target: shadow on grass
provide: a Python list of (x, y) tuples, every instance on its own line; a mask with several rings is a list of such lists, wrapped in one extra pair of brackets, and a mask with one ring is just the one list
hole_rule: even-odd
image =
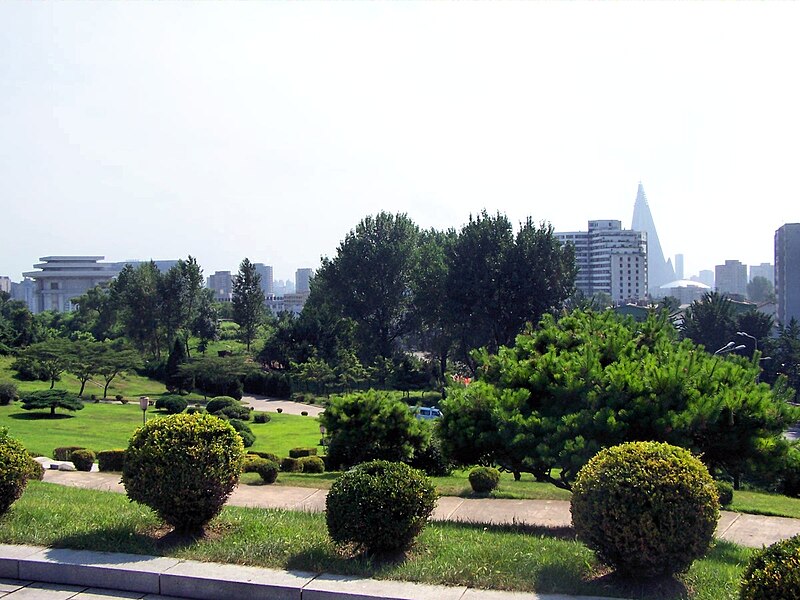
[(133, 554), (156, 555), (162, 555), (165, 549), (159, 547), (158, 539), (154, 536), (139, 532), (127, 527), (113, 527), (98, 529), (93, 531), (77, 533), (59, 538), (52, 542), (52, 548), (65, 548), (106, 552), (121, 552)]
[(62, 413), (57, 413), (53, 415), (49, 413), (41, 413), (31, 412), (29, 413), (14, 413), (7, 416), (12, 419), (33, 421), (38, 420), (51, 420), (70, 419), (75, 417), (74, 415)]
[(286, 563), (286, 569), (293, 570), (319, 572), (341, 575), (363, 576), (373, 578), (379, 578), (386, 573), (390, 572), (396, 567), (401, 565), (408, 560), (407, 552), (374, 553), (360, 552), (352, 548), (347, 549), (334, 553), (323, 547), (315, 547), (298, 552), (289, 557)]
[(437, 526), (459, 529), (470, 530), (482, 530), (503, 533), (508, 533), (539, 537), (545, 537), (562, 540), (573, 541), (576, 539), (576, 534), (574, 529), (570, 526), (554, 526), (536, 525), (517, 523), (503, 524), (457, 521), (444, 521), (437, 522)]
[(665, 576), (642, 580), (636, 580), (624, 577), (613, 572), (592, 580), (593, 591), (595, 588), (598, 593), (612, 594), (637, 600), (673, 600), (689, 598), (689, 591), (685, 584), (673, 576)]

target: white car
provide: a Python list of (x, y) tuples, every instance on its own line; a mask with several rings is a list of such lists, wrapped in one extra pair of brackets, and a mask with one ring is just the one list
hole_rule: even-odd
[(442, 413), (439, 409), (430, 407), (413, 407), (413, 410), (417, 419), (421, 419), (426, 420), (435, 419), (441, 417)]

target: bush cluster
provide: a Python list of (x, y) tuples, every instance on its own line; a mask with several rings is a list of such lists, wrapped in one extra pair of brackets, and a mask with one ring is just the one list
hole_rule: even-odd
[(235, 405), (227, 406), (216, 412), (213, 414), (229, 419), (236, 419), (242, 421), (249, 421), (251, 416), (251, 409), (248, 407), (238, 403)]
[(280, 464), (280, 458), (276, 455), (272, 453), (263, 452), (259, 451), (251, 451), (247, 451), (249, 455), (254, 455), (258, 457), (267, 459)]
[(800, 536), (795, 536), (789, 539), (780, 541), (754, 554), (747, 565), (741, 581), (740, 590), (740, 600), (795, 600), (800, 598)]
[(125, 453), (122, 481), (131, 500), (144, 504), (155, 510), (162, 519), (180, 531), (191, 532), (201, 530), (210, 519), (217, 515), (237, 483), (245, 455), (241, 438), (228, 422), (207, 414), (180, 414), (152, 420), (135, 432)]
[(686, 571), (694, 560), (704, 555), (710, 546), (719, 515), (718, 495), (714, 482), (705, 466), (687, 450), (663, 443), (651, 442), (630, 442), (602, 450), (581, 469), (576, 478), (571, 502), (572, 522), (579, 539), (596, 552), (600, 560), (626, 576), (643, 579)]
[(278, 476), (279, 470), (279, 466), (276, 461), (258, 457), (250, 457), (245, 463), (244, 472), (254, 472), (259, 474), (263, 482), (267, 484), (271, 484), (275, 482)]
[(730, 505), (733, 500), (734, 489), (732, 484), (726, 481), (715, 480), (715, 487), (716, 485), (720, 506), (724, 507)]
[(257, 412), (253, 414), (253, 419), (254, 423), (259, 424), (264, 424), (270, 422), (271, 418), (269, 414), (265, 412)]
[(28, 480), (34, 470), (30, 463), (31, 459), (22, 444), (14, 438), (9, 437), (6, 428), (0, 428), (0, 516), (8, 510), (12, 503), (20, 497), (24, 490)]
[(157, 399), (155, 403), (155, 408), (163, 410), (169, 414), (177, 414), (183, 412), (188, 406), (188, 401), (182, 397), (177, 395), (166, 395)]
[(100, 472), (120, 472), (123, 470), (125, 451), (124, 449), (114, 449), (110, 450), (97, 452), (98, 468)]
[(284, 472), (302, 472), (302, 466), (297, 458), (286, 457), (281, 459), (280, 466), (280, 470)]
[(209, 401), (206, 406), (206, 409), (209, 414), (214, 414), (227, 407), (240, 405), (239, 401), (235, 398), (230, 396), (216, 396)]
[(299, 458), (311, 456), (316, 456), (317, 452), (317, 449), (313, 447), (297, 447), (290, 449), (289, 454), (290, 458)]
[(298, 459), (300, 467), (303, 473), (321, 473), (325, 472), (325, 464), (321, 457), (315, 456), (305, 456)]
[(204, 373), (203, 372), (195, 374), (195, 387), (200, 390), (209, 395), (222, 396), (228, 396), (237, 399), (241, 399), (243, 392), (243, 384), (239, 376), (232, 374), (217, 373), (209, 371)]
[(71, 454), (71, 460), (78, 471), (90, 472), (96, 457), (93, 451), (86, 449), (79, 449), (73, 451)]
[(5, 406), (18, 399), (19, 398), (17, 386), (11, 382), (0, 382), (0, 406)]
[(292, 383), (289, 375), (269, 372), (251, 372), (246, 375), (243, 382), (243, 388), (245, 392), (276, 398), (287, 399), (291, 397), (292, 391)]
[(61, 461), (70, 461), (72, 453), (77, 450), (81, 450), (85, 449), (84, 447), (74, 446), (69, 446), (65, 447), (61, 447), (55, 448), (53, 452), (53, 456), (54, 460)]
[(242, 439), (243, 445), (246, 449), (250, 447), (255, 443), (255, 436), (250, 428), (244, 421), (237, 419), (230, 419), (229, 423)]
[(469, 473), (468, 478), (473, 491), (477, 493), (486, 493), (490, 492), (498, 487), (500, 479), (500, 473), (497, 469), (490, 467), (477, 467)]
[(407, 549), (426, 524), (435, 507), (437, 495), (431, 482), (422, 472), (403, 463), (378, 460), (363, 463), (344, 473), (332, 486), (326, 499), (326, 520), (329, 535), (334, 542), (341, 545), (352, 544), (361, 550), (372, 552), (383, 552)]

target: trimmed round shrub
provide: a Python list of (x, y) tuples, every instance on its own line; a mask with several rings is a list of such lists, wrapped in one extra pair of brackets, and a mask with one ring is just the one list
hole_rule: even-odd
[(125, 453), (122, 481), (130, 499), (150, 507), (167, 523), (184, 532), (201, 532), (206, 523), (218, 514), (238, 481), (245, 455), (241, 437), (228, 422), (207, 414), (188, 415), (183, 413), (152, 420), (135, 432)]
[(301, 416), (308, 416), (308, 412), (306, 411), (301, 411)]
[(257, 412), (253, 414), (253, 419), (254, 423), (259, 424), (263, 424), (268, 423), (271, 419), (270, 415), (265, 412)]
[(789, 539), (780, 541), (754, 554), (751, 558), (744, 572), (740, 586), (740, 600), (793, 600), (800, 599), (800, 536), (795, 536)]
[(251, 416), (251, 411), (249, 407), (242, 405), (233, 405), (225, 407), (213, 414), (230, 419), (237, 419), (243, 421), (249, 421)]
[(289, 456), (293, 458), (299, 458), (311, 456), (316, 456), (317, 452), (317, 449), (313, 447), (296, 447), (289, 450)]
[(256, 460), (251, 472), (255, 472), (259, 474), (263, 482), (267, 484), (271, 484), (275, 482), (278, 476), (279, 471), (279, 467), (276, 462), (266, 459), (260, 458)]
[(44, 479), (45, 470), (42, 464), (35, 460), (31, 457), (29, 457), (29, 467), (28, 480), (35, 479), (40, 481)]
[(71, 460), (71, 455), (74, 451), (86, 449), (84, 447), (72, 446), (66, 447), (59, 447), (54, 449), (53, 456), (54, 460), (63, 461), (67, 461)]
[(326, 500), (326, 520), (329, 535), (334, 542), (340, 545), (352, 544), (358, 549), (370, 552), (387, 552), (407, 549), (425, 526), (436, 505), (437, 494), (431, 482), (422, 472), (402, 463), (378, 460), (363, 463), (346, 472), (333, 483)]
[(12, 503), (21, 496), (32, 472), (32, 467), (29, 461), (32, 460), (29, 456), (21, 442), (8, 436), (6, 428), (0, 428), (0, 515), (6, 513)]
[(664, 443), (650, 442), (630, 442), (602, 450), (580, 470), (575, 481), (571, 502), (572, 522), (579, 539), (596, 552), (600, 561), (628, 577), (648, 578), (686, 571), (695, 559), (704, 555), (709, 548), (719, 516), (719, 502), (716, 487), (706, 467), (687, 450)]
[(719, 481), (715, 480), (715, 487), (716, 485), (720, 505), (724, 507), (728, 506), (732, 503), (734, 491), (733, 485), (726, 481)]
[(120, 472), (123, 470), (125, 451), (124, 449), (114, 449), (110, 450), (97, 452), (98, 468), (100, 472)]
[(258, 457), (267, 459), (279, 464), (281, 459), (276, 455), (272, 453), (265, 452), (259, 451), (254, 451), (250, 450), (248, 453), (250, 455), (254, 455)]
[(188, 406), (188, 402), (184, 398), (177, 396), (170, 396), (162, 400), (163, 409), (169, 414), (178, 414), (183, 412)]
[(213, 398), (207, 403), (206, 408), (207, 412), (212, 414), (222, 410), (224, 408), (230, 406), (240, 405), (239, 401), (232, 397), (228, 396), (218, 396)]
[(4, 406), (8, 405), (19, 398), (17, 386), (11, 382), (0, 382), (0, 406)]
[(477, 493), (486, 493), (490, 492), (498, 487), (500, 479), (500, 473), (497, 469), (490, 467), (475, 467), (469, 474), (468, 478), (473, 491)]
[(256, 438), (252, 431), (246, 423), (238, 419), (230, 419), (229, 423), (240, 436), (243, 442), (243, 447), (248, 448), (254, 444)]
[(94, 452), (87, 449), (80, 449), (72, 452), (70, 461), (71, 460), (78, 471), (90, 472), (96, 457)]
[(325, 465), (323, 460), (317, 456), (306, 456), (298, 459), (302, 472), (307, 473), (321, 473), (325, 472)]
[(278, 407), (276, 410), (276, 412), (280, 414), (281, 413), (283, 412), (283, 408)]
[(297, 458), (287, 457), (280, 460), (280, 467), (281, 471), (286, 472), (302, 472), (302, 466)]

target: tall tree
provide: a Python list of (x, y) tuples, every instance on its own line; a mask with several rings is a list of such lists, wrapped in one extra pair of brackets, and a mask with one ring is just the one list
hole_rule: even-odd
[(736, 328), (732, 302), (726, 295), (715, 292), (708, 292), (700, 299), (695, 301), (685, 310), (680, 329), (683, 337), (690, 339), (696, 344), (704, 346), (709, 353), (713, 353), (733, 340)]
[(37, 365), (40, 372), (45, 375), (50, 382), (50, 389), (53, 389), (55, 381), (59, 378), (60, 374), (69, 368), (72, 357), (72, 346), (70, 342), (62, 338), (56, 338), (33, 344), (27, 348), (22, 352), (21, 357), (31, 361)]
[(100, 363), (102, 349), (100, 343), (94, 341), (81, 339), (72, 343), (68, 366), (68, 371), (76, 376), (81, 384), (80, 390), (78, 396), (82, 398), (86, 383), (98, 372), (98, 367)]
[[(219, 338), (218, 326), (217, 304), (213, 299), (213, 292), (208, 289), (202, 289), (198, 295), (197, 313), (191, 328), (191, 332), (199, 338), (198, 350), (204, 354), (209, 343)], [(187, 350), (187, 358), (190, 354)]]
[(153, 357), (160, 359), (162, 346), (161, 323), (161, 296), (159, 292), (162, 275), (153, 261), (136, 266), (126, 265), (111, 285), (110, 293), (117, 308), (125, 335), (143, 352), (148, 351)]
[(335, 309), (340, 316), (347, 317), (355, 322), (357, 340), (362, 361), (368, 363), (376, 357), (392, 357), (400, 337), (410, 331), (411, 280), (415, 262), (415, 250), (419, 228), (404, 214), (393, 215), (383, 211), (375, 216), (366, 216), (341, 242), (333, 259), (324, 258), (312, 284), (309, 310), (316, 310), (319, 303), (327, 304)]
[(113, 342), (104, 342), (101, 344), (100, 357), (97, 368), (97, 373), (103, 377), (104, 381), (103, 399), (107, 397), (109, 387), (112, 382), (120, 373), (136, 368), (141, 362), (141, 357), (135, 350), (125, 347), (120, 340)]
[(240, 326), (241, 335), (249, 353), (251, 344), (256, 335), (258, 327), (263, 320), (265, 312), (265, 301), (261, 285), (261, 278), (255, 269), (255, 265), (245, 258), (240, 265), (239, 271), (234, 277), (233, 281), (232, 302), (235, 322)]

